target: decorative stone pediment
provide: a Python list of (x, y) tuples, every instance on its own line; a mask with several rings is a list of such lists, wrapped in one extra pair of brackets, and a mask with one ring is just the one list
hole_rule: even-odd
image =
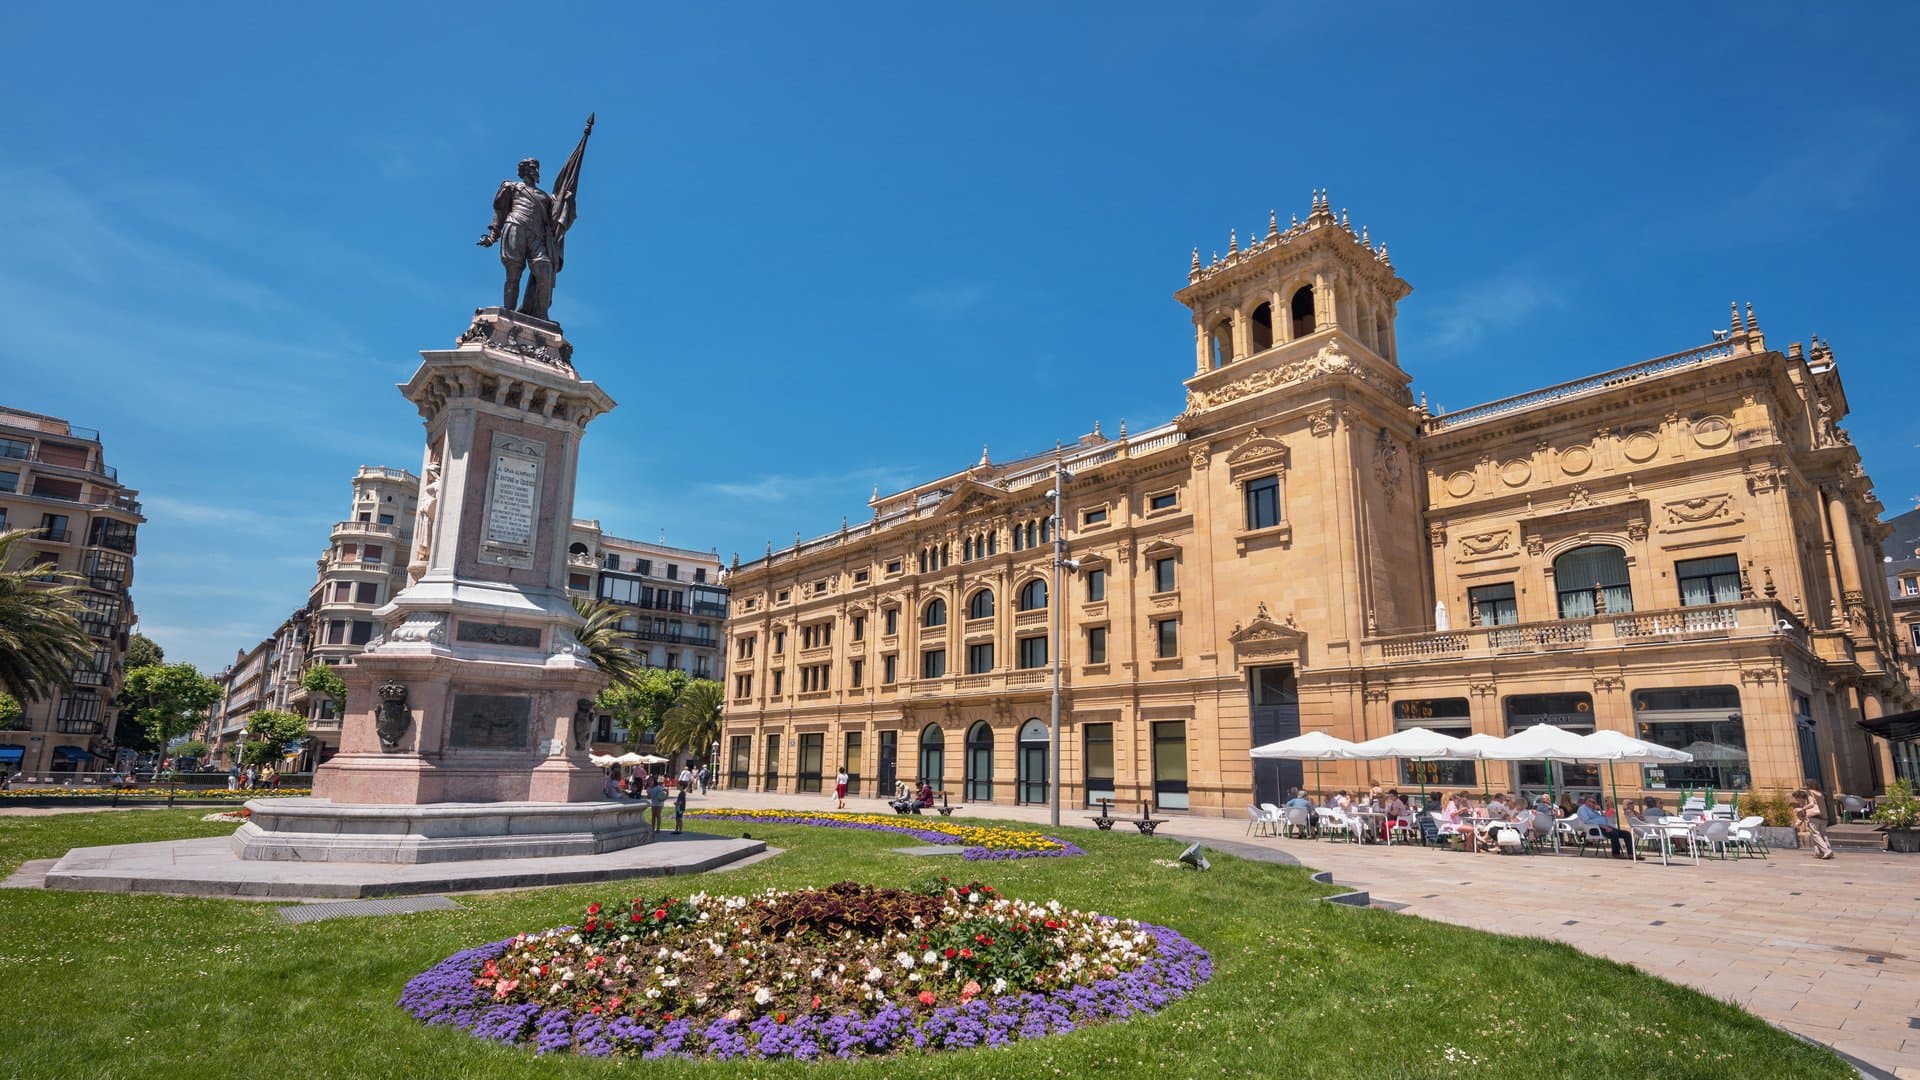
[(1178, 556), (1181, 552), (1181, 547), (1165, 539), (1158, 539), (1139, 549), (1139, 554), (1146, 559), (1151, 559), (1168, 556)]
[(1291, 659), (1296, 666), (1304, 664), (1307, 644), (1305, 632), (1295, 625), (1291, 612), (1284, 622), (1276, 621), (1270, 616), (1262, 602), (1254, 619), (1244, 626), (1236, 626), (1229, 638), (1237, 666)]
[(952, 493), (942, 500), (935, 511), (935, 517), (950, 517), (1003, 508), (1004, 492), (967, 479), (960, 482)]
[(1256, 427), (1226, 457), (1230, 478), (1236, 482), (1247, 476), (1272, 472), (1286, 473), (1290, 463), (1290, 448), (1280, 440), (1263, 434)]

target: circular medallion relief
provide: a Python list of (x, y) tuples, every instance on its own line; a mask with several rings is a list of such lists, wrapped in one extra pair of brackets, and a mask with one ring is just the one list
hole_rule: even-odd
[(1449, 476), (1446, 482), (1446, 489), (1451, 496), (1458, 497), (1465, 497), (1473, 492), (1475, 485), (1475, 480), (1472, 473), (1465, 471), (1459, 471)]
[(1731, 426), (1726, 418), (1718, 416), (1707, 416), (1693, 426), (1693, 436), (1697, 444), (1704, 448), (1716, 448), (1727, 443), (1731, 436)]
[(1559, 466), (1563, 473), (1576, 476), (1588, 471), (1592, 464), (1592, 453), (1586, 446), (1574, 446), (1562, 450), (1558, 457)]
[(1647, 461), (1654, 457), (1658, 450), (1658, 438), (1648, 431), (1640, 431), (1627, 436), (1623, 443), (1623, 453), (1629, 460), (1637, 463)]
[(1504, 464), (1501, 469), (1501, 477), (1507, 485), (1516, 487), (1526, 484), (1531, 478), (1531, 468), (1528, 462), (1518, 459), (1513, 459)]

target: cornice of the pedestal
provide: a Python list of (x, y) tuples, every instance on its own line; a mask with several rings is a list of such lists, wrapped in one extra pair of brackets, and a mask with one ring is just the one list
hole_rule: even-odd
[(465, 581), (430, 573), (408, 586), (375, 612), (375, 617), (389, 625), (406, 614), (423, 611), (449, 612), (493, 620), (506, 619), (538, 625), (555, 624), (570, 630), (582, 622), (569, 596), (557, 589), (523, 587), (500, 583)]
[[(498, 336), (464, 339), (452, 349), (422, 350), (423, 363), (400, 389), (429, 421), (457, 400), (512, 414), (539, 425), (583, 429), (592, 419), (615, 408), (615, 401), (594, 383), (583, 379), (554, 353), (551, 360), (527, 355), (525, 342), (514, 341), (509, 349)], [(476, 317), (475, 329), (480, 329), (480, 316)]]

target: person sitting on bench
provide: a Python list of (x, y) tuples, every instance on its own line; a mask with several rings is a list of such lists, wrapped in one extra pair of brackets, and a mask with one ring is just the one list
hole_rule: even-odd
[(920, 809), (931, 809), (935, 803), (935, 794), (929, 782), (922, 780), (915, 793), (915, 804)]

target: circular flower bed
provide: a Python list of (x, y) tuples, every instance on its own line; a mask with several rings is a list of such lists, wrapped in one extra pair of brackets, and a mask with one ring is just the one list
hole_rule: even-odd
[(917, 890), (892, 890), (845, 882), (820, 889), (738, 896), (696, 895), (589, 904), (580, 925), (527, 934), (456, 953), (408, 982), (399, 1004), (427, 1024), (452, 1024), (487, 1039), (547, 1052), (699, 1058), (848, 1058), (1005, 1044), (1158, 1011), (1212, 976), (1207, 952), (1168, 928), (1004, 897), (979, 882), (953, 887), (942, 880)]
[[(41, 798), (112, 798), (117, 796), (123, 801), (134, 799), (166, 799), (169, 794), (167, 787), (162, 783), (158, 786), (98, 787), (21, 787), (0, 792), (0, 798), (36, 799)], [(172, 795), (179, 801), (242, 801), (258, 798), (306, 797), (311, 795), (311, 788), (292, 788), (241, 790), (190, 788), (176, 788)]]
[(687, 817), (719, 820), (804, 825), (894, 833), (942, 845), (967, 845), (961, 856), (970, 861), (1085, 855), (1082, 849), (1070, 842), (1022, 829), (887, 815), (824, 811), (815, 813), (781, 810), (717, 809), (689, 810)]

